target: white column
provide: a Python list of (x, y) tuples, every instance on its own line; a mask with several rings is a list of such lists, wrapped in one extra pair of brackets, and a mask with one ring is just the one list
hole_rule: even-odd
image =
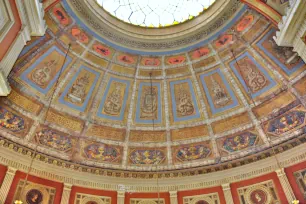
[(64, 187), (61, 200), (61, 204), (68, 204), (69, 202), (71, 190), (72, 184), (64, 183)]
[(276, 172), (279, 179), (282, 187), (284, 191), (288, 202), (291, 203), (296, 199), (296, 198), (290, 185), (287, 177), (285, 173), (283, 168), (277, 170), (274, 172)]
[(117, 204), (124, 204), (125, 198), (125, 191), (117, 191)]
[(178, 204), (177, 193), (177, 191), (169, 191), (170, 197), (170, 204)]
[(23, 1), (23, 3), (25, 7), (27, 18), (28, 20), (27, 25), (29, 25), (30, 32), (31, 36), (42, 36), (44, 35), (47, 28), (46, 23), (44, 19), (44, 12), (43, 5), (40, 0), (33, 0), (29, 1)]
[(14, 178), (15, 177), (16, 169), (11, 167), (8, 167), (8, 169), (6, 173), (5, 177), (0, 189), (0, 203), (5, 203), (6, 198), (8, 194), (10, 188)]
[(228, 183), (224, 184), (222, 184), (222, 187), (226, 202), (226, 204), (234, 204), (232, 195), (230, 187), (230, 184)]

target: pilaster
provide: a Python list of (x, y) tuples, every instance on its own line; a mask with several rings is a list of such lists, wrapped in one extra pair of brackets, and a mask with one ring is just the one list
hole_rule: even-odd
[(124, 204), (125, 196), (125, 191), (117, 191), (117, 204)]
[(0, 63), (0, 67), (3, 74), (6, 78), (8, 76), (11, 70), (19, 55), (26, 43), (28, 39), (26, 37), (26, 27), (22, 27), (20, 31), (12, 44), (4, 57)]
[(222, 184), (222, 189), (225, 197), (226, 203), (227, 204), (234, 204), (232, 195), (230, 185), (229, 183), (225, 183), (227, 184)]
[(178, 204), (177, 193), (177, 191), (169, 191), (170, 197), (170, 204)]
[(295, 200), (296, 200), (296, 198), (290, 185), (287, 177), (285, 173), (283, 168), (277, 170), (274, 172), (276, 172), (279, 179), (282, 187), (285, 193), (285, 195), (287, 199), (288, 203), (290, 203)]
[(6, 173), (5, 177), (0, 189), (0, 203), (5, 203), (5, 201), (6, 199), (10, 188), (16, 173), (16, 171), (17, 169), (10, 167), (8, 167), (8, 169)]
[(68, 204), (69, 202), (70, 196), (72, 185), (73, 184), (64, 183), (64, 187), (62, 195), (61, 202), (60, 204)]

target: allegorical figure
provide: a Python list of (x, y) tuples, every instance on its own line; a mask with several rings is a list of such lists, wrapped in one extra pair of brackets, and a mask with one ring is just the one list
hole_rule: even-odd
[(185, 116), (192, 115), (194, 112), (194, 107), (190, 96), (184, 88), (183, 85), (180, 85), (180, 90), (179, 88), (177, 99), (176, 97), (177, 105), (177, 110), (178, 115)]
[(141, 99), (141, 105), (140, 107), (141, 111), (140, 118), (147, 119), (156, 119), (157, 103), (157, 92), (156, 87), (152, 87), (152, 90), (151, 87), (144, 87)]
[(89, 76), (90, 75), (86, 74), (80, 78), (78, 78), (74, 84), (73, 84), (71, 89), (68, 94), (68, 98), (69, 98), (71, 102), (76, 103), (83, 103), (85, 99), (87, 94), (86, 91), (86, 86), (89, 85), (90, 81), (89, 80)]
[(214, 102), (219, 106), (223, 106), (227, 104), (228, 103), (230, 99), (227, 95), (227, 94), (223, 88), (217, 83), (215, 79), (211, 76), (211, 79), (212, 87), (211, 87), (213, 95)]
[(57, 64), (56, 60), (51, 60), (49, 61), (44, 63), (44, 66), (41, 67), (36, 69), (32, 72), (31, 77), (32, 81), (39, 86), (47, 86), (51, 78), (52, 74), (52, 73), (56, 71), (56, 67), (58, 63)]
[(268, 82), (263, 74), (258, 71), (256, 66), (251, 60), (247, 58), (243, 58), (243, 59), (239, 61), (239, 65), (241, 69), (241, 74), (247, 84), (248, 88), (250, 89), (251, 93), (255, 93), (265, 87)]
[(115, 86), (115, 88), (107, 98), (104, 105), (104, 110), (107, 114), (112, 115), (118, 115), (120, 113), (121, 109), (122, 98), (121, 95), (121, 90), (122, 88), (120, 84), (116, 83)]

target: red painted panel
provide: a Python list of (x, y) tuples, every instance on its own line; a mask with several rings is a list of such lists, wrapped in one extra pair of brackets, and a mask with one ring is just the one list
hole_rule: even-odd
[[(247, 5), (255, 10), (260, 13), (267, 18), (276, 26), (278, 25), (278, 21), (277, 23), (269, 14), (264, 11), (258, 6), (258, 7), (253, 5), (247, 2), (249, 1), (246, 0), (241, 0), (243, 3), (247, 4)], [(281, 18), (281, 16), (278, 12), (268, 5), (264, 3), (259, 0), (257, 0), (257, 4), (260, 5), (262, 6), (260, 7), (266, 7), (269, 12), (273, 13)]]
[[(135, 198), (158, 198), (158, 193), (125, 193), (125, 203), (128, 204), (130, 203), (130, 199)], [(170, 204), (170, 196), (168, 192), (160, 192), (159, 195), (160, 193), (160, 198), (163, 198), (165, 200), (165, 204)]]
[(221, 186), (217, 186), (219, 187), (215, 187), (203, 189), (192, 190), (186, 191), (182, 191), (178, 192), (178, 204), (183, 204), (183, 197), (190, 196), (200, 195), (214, 193), (218, 193), (220, 201), (220, 204), (226, 204), (226, 203), (222, 188)]
[(15, 39), (18, 33), (21, 29), (21, 22), (17, 8), (15, 0), (10, 0), (10, 3), (12, 11), (14, 15), (15, 21), (14, 25), (12, 27), (0, 44), (1, 49), (0, 50), (0, 61), (4, 57), (6, 53)]
[[(55, 198), (54, 200), (54, 204), (60, 204), (63, 188), (63, 184), (58, 182), (48, 180), (44, 179), (34, 176), (29, 175), (28, 180), (28, 181), (39, 184), (55, 188), (56, 190)], [(8, 194), (8, 196), (5, 203), (8, 204), (14, 203), (13, 202), (14, 195), (18, 184), (18, 183), (20, 179), (25, 179), (26, 175), (25, 173), (18, 171), (17, 171), (11, 186), (11, 188)]]
[(73, 186), (71, 190), (71, 191), (70, 197), (69, 204), (74, 204), (75, 199), (76, 195), (76, 193), (81, 193), (93, 195), (102, 196), (111, 197), (111, 203), (113, 204), (117, 204), (117, 192), (115, 191), (110, 191), (94, 189), (85, 188), (76, 186)]
[(302, 163), (297, 164), (293, 166), (286, 168), (285, 171), (288, 178), (290, 184), (297, 199), (300, 200), (300, 204), (302, 200), (303, 202), (304, 200), (303, 194), (302, 194), (296, 181), (294, 176), (294, 172), (304, 169), (306, 169), (306, 162), (302, 162)]
[(0, 187), (4, 179), (6, 174), (7, 168), (6, 166), (0, 165)]
[(233, 198), (235, 204), (239, 204), (240, 203), (237, 189), (242, 187), (251, 185), (269, 180), (273, 180), (275, 187), (276, 192), (278, 195), (281, 201), (281, 204), (288, 204), (285, 194), (282, 188), (279, 180), (276, 173), (274, 172), (262, 176), (247, 180), (242, 181), (240, 182), (232, 183), (231, 186), (231, 190)]

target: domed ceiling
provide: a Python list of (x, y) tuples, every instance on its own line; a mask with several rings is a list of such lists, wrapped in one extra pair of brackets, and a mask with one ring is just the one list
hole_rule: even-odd
[[(169, 40), (169, 44), (162, 42), (167, 35), (173, 35), (172, 27), (160, 29), (165, 35), (155, 43), (164, 43), (164, 47), (157, 49), (148, 46), (152, 39), (148, 39), (148, 44), (137, 44), (139, 49), (132, 45), (136, 37), (124, 36), (131, 41), (111, 41), (110, 36), (122, 35), (123, 30), (103, 36), (103, 32), (113, 28), (96, 24), (94, 20), (90, 21), (81, 12), (86, 9), (78, 9), (78, 0), (71, 1), (65, 0), (52, 6), (47, 12), (45, 17), (48, 27), (45, 37), (36, 38), (29, 42), (20, 55), (9, 78), (13, 93), (1, 100), (1, 135), (10, 140), (33, 149), (38, 145), (39, 152), (64, 161), (89, 166), (133, 171), (172, 170), (215, 165), (242, 159), (267, 149), (273, 144), (279, 144), (303, 134), (305, 130), (305, 104), (300, 100), (305, 94), (305, 63), (289, 48), (278, 47), (273, 40), (276, 30), (266, 18), (236, 1), (226, 1), (227, 8), (219, 8), (223, 22), (211, 20), (205, 28), (188, 32), (185, 40), (175, 46), (174, 39)], [(199, 18), (206, 18), (204, 14), (193, 20), (173, 28), (183, 30)], [(188, 41), (192, 35), (197, 35), (200, 40)], [(58, 85), (56, 80), (63, 65), (63, 70)], [(54, 90), (55, 94), (49, 109), (47, 108)], [(176, 31), (178, 39), (185, 36)], [(206, 12), (218, 5), (218, 0)], [(225, 22), (223, 15), (231, 15)], [(90, 10), (88, 16), (93, 15), (94, 10)], [(71, 48), (65, 58), (70, 42)], [(89, 7), (91, 1), (84, 1)], [(146, 40), (144, 36), (137, 40)], [(152, 29), (153, 34), (159, 29)]]

